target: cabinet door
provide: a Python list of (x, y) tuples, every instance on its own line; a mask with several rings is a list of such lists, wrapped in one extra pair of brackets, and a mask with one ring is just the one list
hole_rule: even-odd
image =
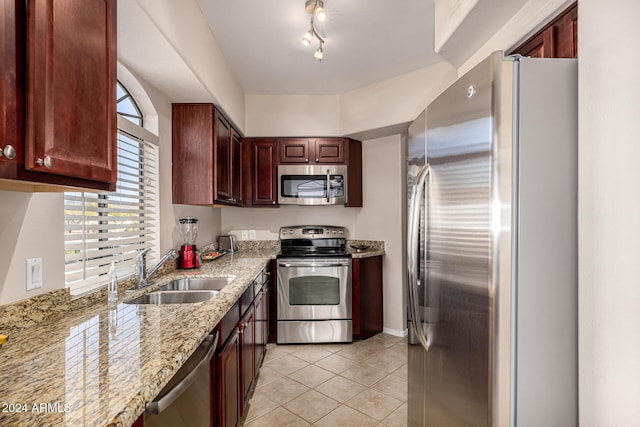
[(574, 3), (543, 28), (523, 43), (508, 53), (538, 58), (577, 58), (578, 50), (577, 30), (578, 20), (578, 12), (577, 3)]
[(225, 118), (215, 109), (214, 134), (214, 163), (215, 167), (214, 196), (215, 201), (221, 201), (225, 202), (231, 199), (230, 164), (231, 146), (231, 127)]
[(0, 106), (0, 150), (5, 150), (9, 157), (12, 157), (11, 148), (15, 151), (15, 157), (11, 159), (4, 155), (0, 156), (0, 177), (12, 177), (17, 174), (17, 170), (23, 168), (24, 162), (24, 116), (23, 111), (24, 65), (24, 55), (25, 43), (23, 34), (24, 10), (24, 1), (18, 0), (1, 0), (0, 5)]
[(233, 205), (241, 205), (242, 203), (242, 140), (237, 132), (232, 127), (231, 132), (231, 163), (230, 174), (231, 196), (230, 200)]
[(173, 204), (198, 204), (202, 205), (213, 204), (213, 155), (212, 134), (214, 114), (213, 106), (209, 104), (172, 104), (172, 168)]
[(332, 138), (333, 139), (318, 139), (314, 140), (313, 149), (313, 155), (315, 163), (326, 163), (330, 164), (345, 163), (345, 157), (344, 140)]
[(25, 167), (36, 171), (103, 182), (116, 182), (116, 0), (27, 0), (27, 78)]
[(247, 401), (248, 395), (255, 376), (255, 314), (254, 305), (250, 305), (240, 322), (239, 328), (241, 337), (241, 389), (240, 416), (242, 417), (247, 408), (244, 403)]
[(239, 334), (236, 328), (236, 330), (217, 354), (215, 359), (216, 367), (216, 398), (217, 410), (216, 417), (218, 427), (233, 427), (237, 426), (239, 418), (239, 378), (240, 368), (239, 364), (240, 360)]
[(382, 256), (376, 256), (365, 258), (354, 258), (352, 264), (352, 302), (353, 306), (352, 315), (354, 339), (366, 339), (383, 331), (383, 287)]
[(255, 337), (255, 372), (257, 373), (263, 359), (266, 348), (269, 330), (268, 321), (268, 285), (265, 283), (255, 300), (255, 316), (256, 320)]
[(252, 205), (277, 205), (277, 142), (273, 140), (252, 141), (252, 178), (253, 182), (252, 201)]
[(276, 291), (277, 283), (277, 264), (275, 258), (269, 262), (268, 280), (265, 286), (268, 288), (267, 301), (268, 299), (268, 342), (274, 343), (277, 342), (277, 319), (276, 315), (277, 311), (277, 295)]
[(280, 157), (280, 163), (309, 163), (312, 156), (310, 152), (310, 141), (307, 139), (288, 139), (279, 141)]

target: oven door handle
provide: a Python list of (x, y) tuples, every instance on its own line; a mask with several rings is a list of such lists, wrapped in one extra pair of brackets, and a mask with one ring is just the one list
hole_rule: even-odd
[(296, 267), (344, 267), (349, 266), (349, 262), (345, 262), (341, 263), (336, 262), (334, 263), (311, 263), (307, 262), (291, 263), (278, 263), (278, 266), (287, 268)]

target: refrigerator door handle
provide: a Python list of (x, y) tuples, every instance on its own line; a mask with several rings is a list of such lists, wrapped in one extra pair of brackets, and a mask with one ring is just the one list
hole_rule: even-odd
[[(424, 185), (430, 173), (430, 165), (427, 163), (420, 171), (416, 178), (416, 183), (413, 187), (409, 212), (408, 228), (407, 251), (408, 286), (409, 304), (409, 308), (412, 321), (411, 323), (418, 340), (423, 347), (428, 350), (429, 344), (422, 327), (421, 317), (419, 315), (419, 300), (418, 296), (419, 276), (419, 263), (418, 254), (420, 215), (420, 204), (421, 200), (424, 195)], [(428, 208), (427, 204), (425, 200), (425, 212)]]

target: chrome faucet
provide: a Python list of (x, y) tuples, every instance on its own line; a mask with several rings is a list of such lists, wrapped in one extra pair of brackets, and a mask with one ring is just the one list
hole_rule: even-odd
[(148, 286), (148, 281), (170, 258), (177, 259), (179, 254), (173, 249), (168, 250), (157, 264), (152, 267), (147, 273), (146, 268), (146, 254), (152, 249), (146, 248), (139, 253), (136, 257), (136, 267), (135, 271), (138, 284), (138, 288), (142, 288)]

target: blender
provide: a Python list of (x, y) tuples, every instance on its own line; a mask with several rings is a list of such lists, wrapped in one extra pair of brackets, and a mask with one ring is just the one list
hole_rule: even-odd
[(179, 219), (180, 227), (180, 233), (184, 242), (180, 248), (178, 262), (178, 268), (183, 269), (191, 269), (200, 267), (200, 261), (198, 252), (195, 245), (198, 229), (198, 219), (191, 217), (187, 217)]

